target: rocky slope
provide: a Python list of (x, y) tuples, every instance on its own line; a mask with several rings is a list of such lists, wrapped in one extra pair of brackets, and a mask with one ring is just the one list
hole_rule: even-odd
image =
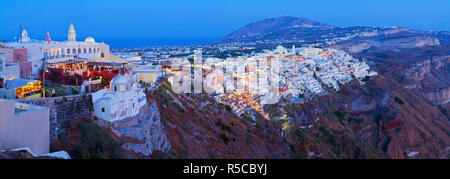
[[(315, 103), (306, 104), (305, 107), (291, 106), (281, 109), (276, 109), (275, 113), (282, 111), (304, 111), (308, 114), (298, 114), (299, 118), (293, 121), (287, 121), (277, 120), (273, 121), (267, 120), (255, 113), (256, 123), (247, 116), (235, 116), (230, 108), (215, 101), (212, 96), (204, 94), (175, 94), (171, 92), (169, 83), (165, 83), (162, 87), (148, 96), (150, 101), (155, 101), (161, 113), (161, 118), (166, 128), (171, 147), (170, 152), (158, 156), (162, 158), (386, 158), (390, 157), (380, 150), (365, 144), (351, 133), (346, 131), (344, 127), (340, 126), (336, 127), (337, 121), (329, 120), (324, 114), (333, 111), (327, 111), (327, 106)], [(322, 118), (319, 122), (307, 120)], [(301, 127), (305, 125), (313, 125), (308, 129)], [(278, 108), (272, 105), (272, 109)], [(312, 109), (315, 105), (317, 110)], [(296, 115), (290, 112), (289, 115)]]
[(71, 156), (75, 158), (151, 158), (155, 153), (168, 152), (170, 145), (166, 135), (166, 131), (159, 116), (160, 114), (154, 105), (153, 106), (145, 105), (137, 116), (113, 122), (110, 122), (95, 118), (94, 120), (79, 119), (59, 137), (57, 141), (52, 144), (52, 150), (63, 150), (68, 151)]
[[(434, 45), (432, 46), (416, 47), (400, 49), (399, 48), (385, 49), (386, 50), (370, 47), (370, 48), (356, 53), (352, 53), (353, 56), (376, 63), (376, 70), (387, 78), (392, 79), (404, 87), (420, 94), (435, 105), (444, 105), (450, 103), (450, 46), (446, 45)], [(338, 45), (333, 47), (344, 49), (351, 53), (352, 45), (345, 43), (349, 46)]]
[(148, 101), (155, 101), (157, 107), (161, 112), (161, 119), (167, 130), (167, 134), (171, 147), (169, 152), (159, 156), (165, 158), (289, 158), (292, 154), (286, 141), (280, 134), (279, 128), (270, 122), (261, 120), (255, 126), (247, 122), (236, 116), (225, 106), (215, 102), (213, 98), (205, 94), (175, 94), (171, 92), (170, 84), (165, 82), (160, 88), (151, 94), (148, 94)]
[[(375, 149), (373, 153), (378, 155), (359, 156), (362, 158), (448, 158), (449, 156), (447, 149), (450, 143), (450, 123), (447, 117), (438, 109), (420, 95), (403, 87), (394, 81), (387, 79), (381, 75), (369, 79), (368, 83), (362, 86), (355, 81), (345, 86), (341, 92), (329, 94), (315, 99), (302, 105), (294, 104), (271, 106), (270, 111), (285, 111), (288, 116), (292, 116), (296, 124), (305, 127), (311, 124), (320, 130), (329, 129), (331, 137), (336, 137), (340, 134), (346, 136), (357, 142), (360, 142)], [(349, 141), (338, 141), (336, 145), (347, 145)], [(347, 150), (336, 150), (342, 152)], [(302, 143), (303, 148), (306, 143)], [(381, 153), (375, 151), (381, 151)]]

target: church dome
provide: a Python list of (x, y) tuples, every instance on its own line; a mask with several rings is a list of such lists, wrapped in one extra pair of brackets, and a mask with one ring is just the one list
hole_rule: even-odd
[(95, 43), (95, 39), (92, 37), (90, 36), (86, 38), (85, 41), (86, 42), (90, 42)]
[(129, 82), (128, 78), (127, 78), (124, 76), (120, 74), (117, 75), (113, 78), (111, 83), (114, 84), (127, 84)]
[(115, 92), (125, 92), (129, 90), (129, 81), (128, 77), (124, 76), (120, 74), (119, 74), (113, 78), (111, 82), (111, 90)]

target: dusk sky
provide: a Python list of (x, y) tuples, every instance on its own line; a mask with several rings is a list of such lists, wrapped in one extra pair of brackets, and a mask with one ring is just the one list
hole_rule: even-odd
[(122, 38), (126, 39), (133, 38), (221, 38), (245, 25), (265, 18), (285, 16), (298, 16), (308, 18), (332, 25), (398, 26), (421, 30), (441, 30), (450, 31), (450, 0), (379, 0), (375, 1), (345, 0), (338, 1), (334, 0), (309, 1), (293, 0), (167, 0), (132, 0), (126, 1), (120, 0), (23, 0), (17, 1), (2, 1), (0, 7), (0, 40), (13, 40), (18, 33), (20, 23), (27, 31), (32, 39), (45, 39), (45, 32), (50, 32), (53, 39), (66, 39), (70, 21), (74, 24), (77, 32), (77, 36), (83, 39), (90, 34), (97, 38)]

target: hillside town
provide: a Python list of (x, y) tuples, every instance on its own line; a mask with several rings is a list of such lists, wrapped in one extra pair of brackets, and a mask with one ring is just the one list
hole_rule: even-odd
[[(304, 103), (304, 99), (310, 99), (314, 97), (326, 94), (328, 90), (339, 91), (341, 87), (354, 79), (358, 80), (361, 85), (371, 76), (377, 75), (375, 71), (371, 71), (368, 64), (354, 58), (342, 51), (334, 49), (328, 49), (309, 47), (296, 48), (295, 46), (288, 50), (282, 46), (278, 46), (275, 50), (266, 50), (261, 53), (248, 54), (243, 56), (232, 58), (223, 59), (211, 58), (205, 58), (202, 68), (206, 71), (205, 77), (210, 74), (215, 75), (217, 69), (220, 71), (226, 71), (231, 67), (233, 76), (237, 81), (231, 80), (235, 85), (231, 88), (236, 89), (240, 84), (245, 86), (240, 90), (227, 91), (227, 80), (223, 81), (223, 85), (207, 86), (217, 91), (217, 101), (231, 106), (237, 115), (241, 115), (246, 112), (253, 110), (268, 118), (268, 116), (263, 109), (263, 105), (268, 104), (273, 104), (281, 102)], [(198, 59), (194, 53), (194, 59)], [(226, 91), (226, 93), (220, 93), (220, 91)], [(238, 68), (246, 66), (240, 70)], [(181, 73), (173, 73), (176, 75)]]

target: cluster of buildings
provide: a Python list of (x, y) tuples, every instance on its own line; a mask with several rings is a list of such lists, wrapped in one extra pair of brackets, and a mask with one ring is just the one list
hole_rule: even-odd
[[(242, 114), (251, 109), (260, 113), (264, 116), (267, 116), (262, 109), (261, 105), (281, 102), (291, 102), (302, 103), (304, 99), (317, 95), (321, 95), (326, 94), (328, 88), (339, 92), (341, 85), (344, 85), (354, 79), (360, 80), (361, 85), (367, 76), (372, 76), (378, 74), (370, 70), (369, 66), (364, 62), (354, 58), (343, 51), (332, 49), (328, 49), (311, 47), (307, 47), (287, 49), (279, 45), (275, 50), (265, 50), (260, 53), (254, 53), (232, 58), (223, 59), (213, 58), (200, 58), (203, 63), (203, 80), (209, 74), (216, 73), (218, 69), (223, 72), (224, 78), (227, 79), (227, 70), (232, 69), (232, 76), (231, 81), (224, 80), (222, 85), (208, 86), (218, 91), (219, 102), (229, 104), (237, 114)], [(239, 85), (244, 85), (240, 90), (228, 91), (229, 86), (226, 85), (232, 83), (233, 89), (237, 89)], [(194, 52), (193, 59), (196, 63), (199, 55)], [(199, 78), (195, 75), (200, 75), (194, 73), (194, 78)]]

